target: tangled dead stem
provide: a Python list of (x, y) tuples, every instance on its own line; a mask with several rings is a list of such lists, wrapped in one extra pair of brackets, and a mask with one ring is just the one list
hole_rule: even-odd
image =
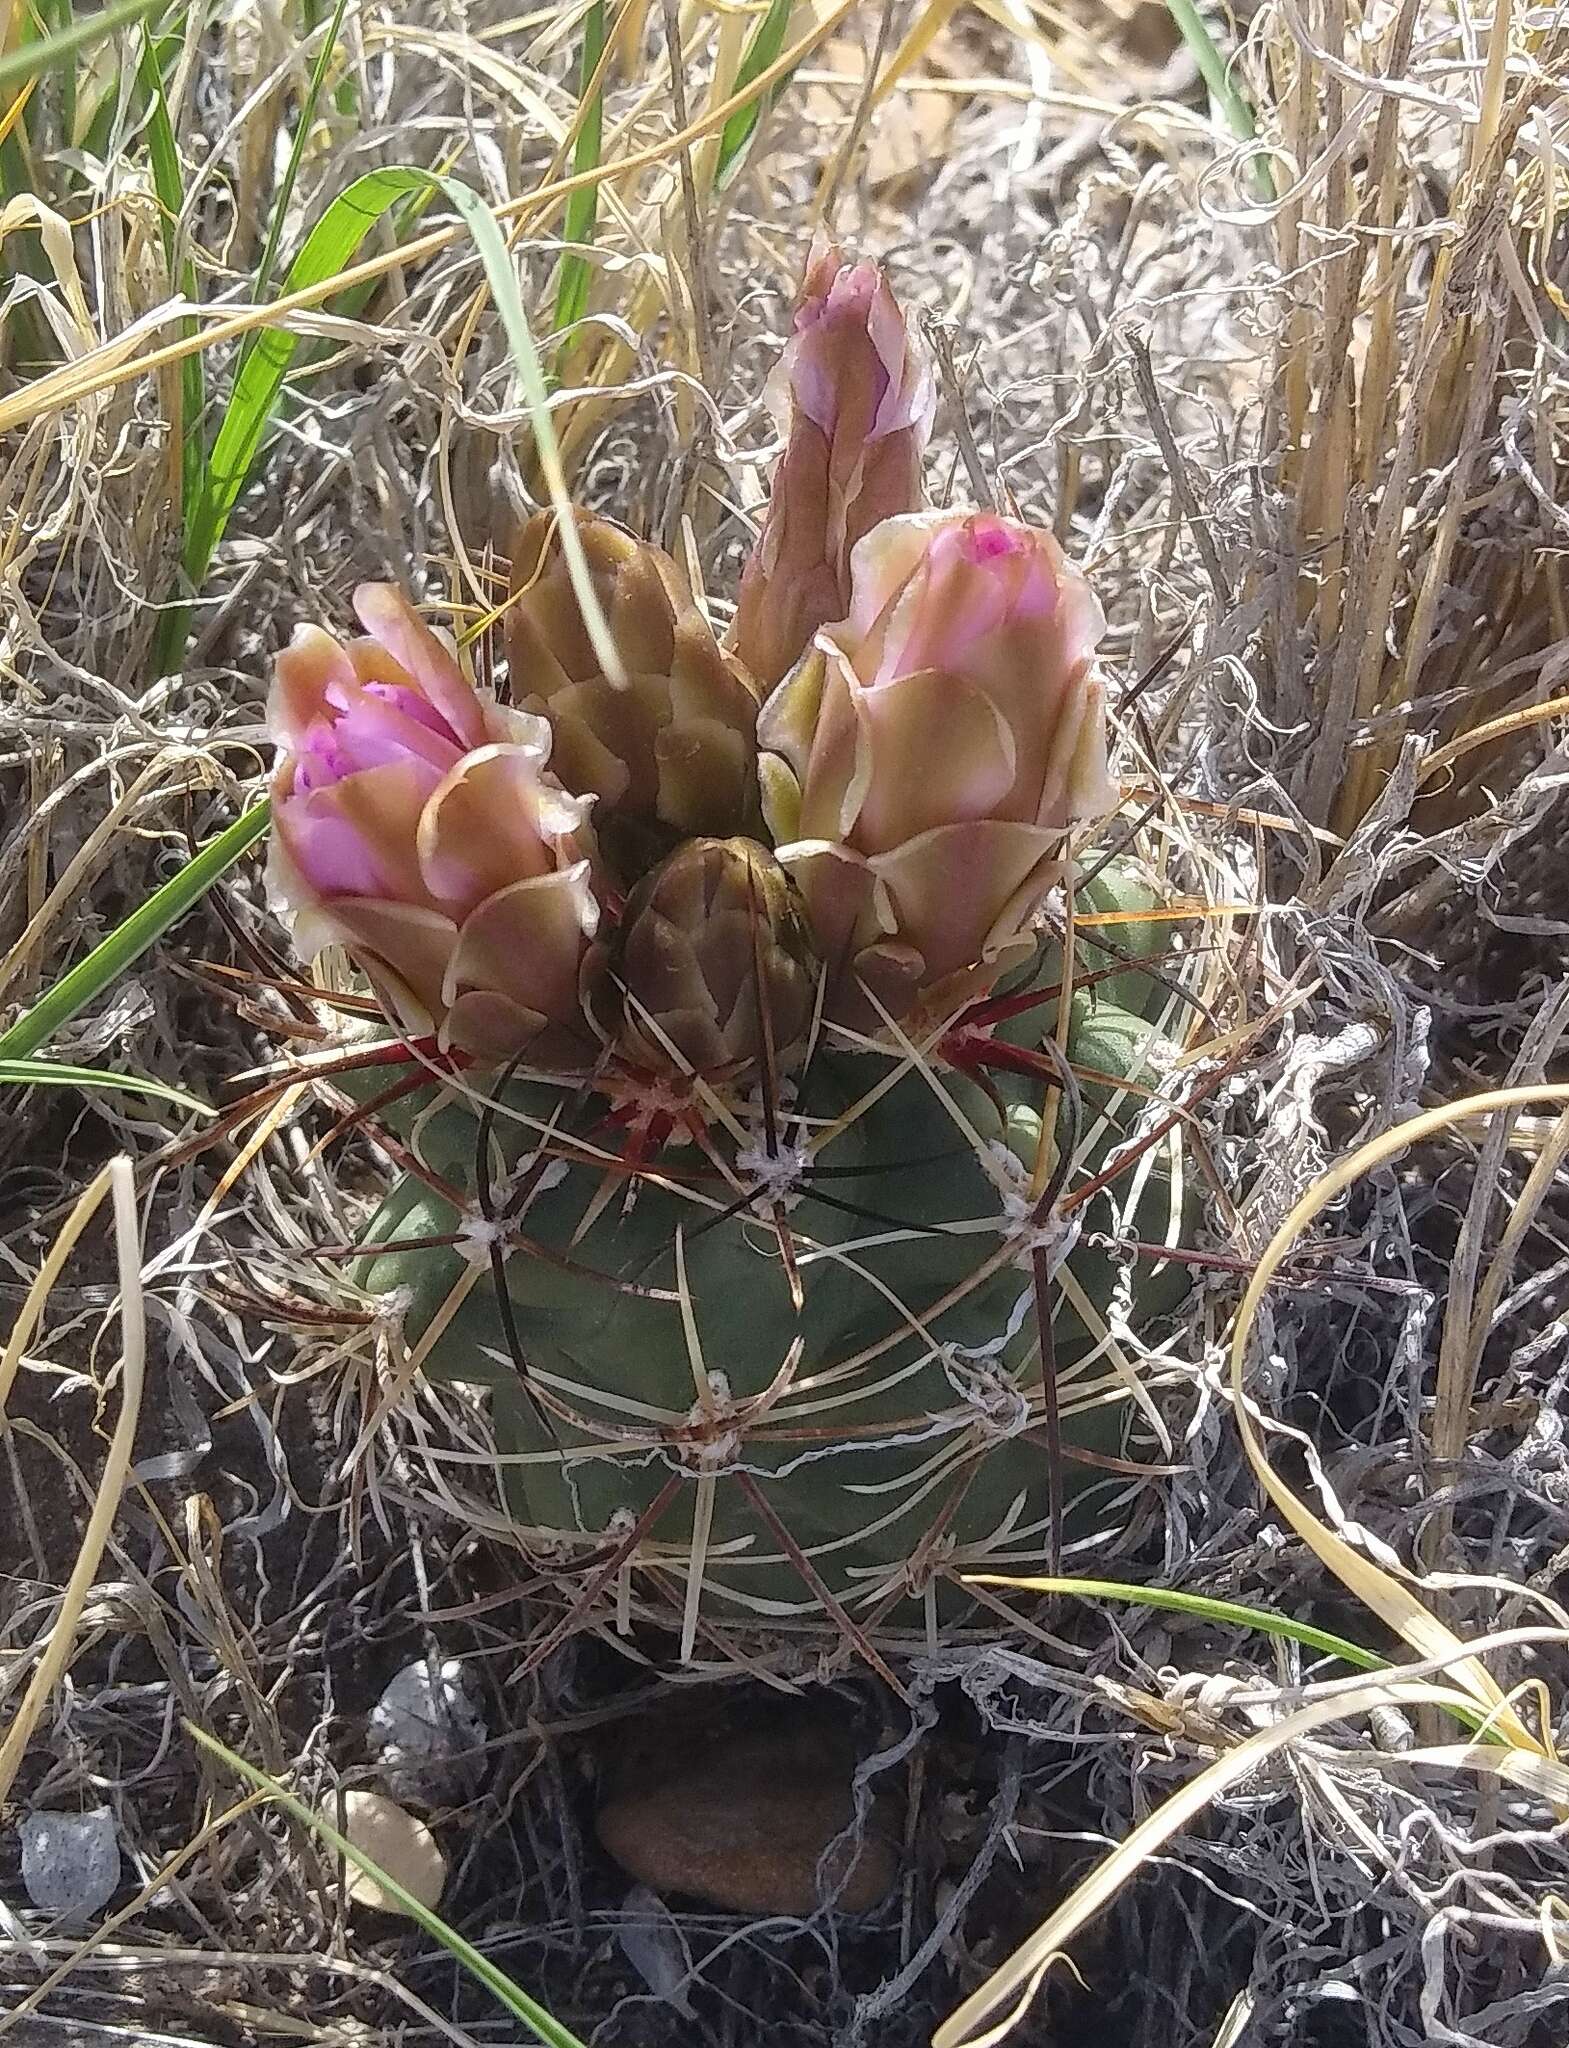
[[(982, 490), (1068, 537), (1106, 600), (1125, 786), (1187, 891), (1219, 907), (1202, 926), (1229, 1021), (1274, 1016), (1198, 1112), (1234, 1216), (1212, 1203), (1204, 1242), (1221, 1256), (1150, 1365), (1173, 1452), (1122, 1535), (1070, 1554), (1065, 1569), (1239, 1598), (1385, 1648), (1373, 1623), (1263, 1508), (1224, 1393), (1224, 1341), (1246, 1266), (1323, 1166), (1425, 1103), (1565, 1071), (1559, 728), (1532, 710), (1564, 689), (1564, 328), (1553, 176), (1564, 178), (1561, 31), (1547, 14), (1281, 5), (1249, 21), (1237, 75), (1275, 152), (1248, 160), (1227, 135), (1162, 8), (1051, 12), (1004, 0), (983, 7), (843, 9), (687, 256), (699, 293), (664, 309), (661, 254), (681, 249), (685, 197), (668, 162), (605, 208), (597, 304), (558, 407), (579, 496), (695, 559), (711, 594), (732, 594), (773, 430), (753, 396), (776, 346), (824, 174), (841, 235), (886, 257), (904, 299), (930, 315), (949, 373), (931, 475), (957, 502)], [(301, 1091), (265, 1132), (163, 1162), (145, 1218), (151, 1377), (135, 1476), (82, 1618), (78, 1651), (13, 1790), (22, 1807), (110, 1805), (142, 1882), (230, 1796), (179, 1730), (184, 1714), (311, 1795), (366, 1776), (366, 1713), (391, 1674), (423, 1654), (466, 1661), (490, 1736), (442, 1811), (454, 1921), (591, 2042), (915, 2043), (1170, 1787), (1299, 1696), (1297, 1650), (1145, 1608), (1026, 1603), (953, 1649), (899, 1646), (914, 1709), (895, 1708), (842, 1661), (830, 1677), (864, 1736), (863, 1789), (908, 1788), (901, 1886), (872, 1920), (748, 1923), (633, 1897), (592, 1841), (590, 1769), (678, 1687), (745, 1719), (769, 1690), (822, 1676), (801, 1642), (656, 1670), (657, 1644), (582, 1636), (530, 1666), (561, 1605), (517, 1596), (518, 1563), (450, 1510), (478, 1497), (475, 1419), (435, 1393), (402, 1403), (367, 1439), (376, 1331), (310, 1250), (351, 1237), (383, 1170), (363, 1138), (315, 1156), (332, 1119)], [(25, 1002), (238, 811), (262, 774), (262, 680), (280, 638), (370, 576), (453, 597), (526, 498), (526, 425), (499, 322), (465, 319), (481, 270), (459, 238), (351, 315), (303, 317), (325, 341), (213, 566), (183, 671), (150, 683), (155, 609), (179, 551), (162, 376), (130, 378), (9, 435), (1, 909), (9, 1006)], [(1222, 1800), (1114, 1902), (1014, 2038), (1355, 2044), (1548, 2042), (1569, 2013), (1564, 1825), (1486, 1776), (1403, 1764), (1413, 1729), (1326, 1728)], [(1494, 1315), (1456, 1458), (1434, 1458), (1438, 1346), (1553, 1127), (1529, 1118), (1453, 1129), (1349, 1191), (1311, 1270), (1276, 1288), (1250, 1382), (1278, 1461), (1346, 1534), (1433, 1569), (1442, 1609), (1463, 1632), (1549, 1622), (1569, 1547), (1565, 1326), (1569, 1204), (1549, 1189)], [(281, 1820), (259, 1812), (211, 1841), (49, 1994), (45, 2014), (184, 2042), (269, 2038), (306, 2019), (319, 2039), (513, 2039), (492, 2006), (425, 1940), (345, 1914), (330, 1866)], [(494, 204), (529, 189), (550, 155), (529, 96), (568, 119), (578, 12), (439, 5), (345, 15), (358, 117), (326, 113), (306, 155), (288, 241), (353, 174), (388, 161), (454, 162)], [(4, 1436), (4, 1689), (13, 1697), (73, 1559), (101, 1459), (113, 1263), (92, 1238), (51, 1295)], [(88, 1064), (107, 1056), (215, 1100), (276, 1053), (257, 976), (282, 956), (254, 871), (240, 870), (50, 1050)], [(233, 9), (200, 40), (178, 114), (203, 298), (243, 292), (307, 57), (293, 21)], [(113, 1149), (154, 1168), (172, 1133), (155, 1108), (40, 1089), (9, 1102), (0, 1151), (7, 1310), (19, 1303), (67, 1201)], [(90, 165), (72, 275), (40, 286), (80, 346), (118, 332), (169, 295), (153, 194), (131, 150)], [(0, 1968), (13, 2007), (80, 1944), (25, 1919), (7, 1834)], [(948, 25), (875, 104), (861, 89), (924, 14)], [(1501, 1683), (1562, 1676), (1551, 1645), (1494, 1660)], [(659, 88), (636, 110), (635, 144), (670, 132)], [(541, 306), (558, 245), (522, 244)], [(64, 157), (42, 153), (39, 196), (70, 190)], [(648, 80), (666, 78), (657, 8), (647, 11)], [(1450, 746), (1453, 767), (1421, 780), (1425, 743)]]

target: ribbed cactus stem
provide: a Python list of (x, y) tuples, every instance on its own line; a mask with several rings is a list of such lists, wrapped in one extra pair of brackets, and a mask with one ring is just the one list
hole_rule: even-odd
[[(1157, 1020), (1173, 1004), (1164, 982), (1132, 966), (1118, 971), (1118, 1004), (1093, 988), (1074, 997), (1067, 1056), (1080, 1073), (1076, 1123), (1043, 1073), (1009, 1061), (1052, 1035), (1057, 996), (984, 1031), (996, 1064), (968, 1075), (934, 1055), (816, 1051), (768, 1104), (761, 1094), (665, 1134), (628, 1172), (623, 1131), (579, 1095), (536, 1082), (508, 1084), (496, 1119), (511, 1335), (488, 1274), (472, 1287), (424, 1362), (430, 1376), (484, 1387), (503, 1464), (500, 1493), (528, 1543), (587, 1570), (637, 1527), (643, 1535), (612, 1576), (668, 1596), (672, 1623), (704, 1615), (757, 1622), (822, 1614), (825, 1591), (853, 1617), (899, 1612), (959, 1566), (1038, 1565), (1064, 1533), (1051, 1525), (1060, 1499), (1070, 1503), (1069, 1533), (1088, 1529), (1130, 1482), (1114, 1475), (1137, 1415), (1127, 1394), (1135, 1332), (1184, 1290), (1184, 1268), (1117, 1253), (1089, 1236), (1165, 1244), (1181, 1236), (1170, 1136), (1140, 1162), (1136, 1137), (1165, 1046)], [(465, 1272), (463, 1250), (396, 1250), (395, 1242), (459, 1231), (465, 1220), (436, 1194), (401, 1186), (370, 1229), (362, 1281), (371, 1290), (407, 1289), (406, 1336), (417, 1341)], [(427, 1164), (475, 1207), (476, 1109), (427, 1097), (396, 1115)], [(1058, 1205), (1041, 1214), (1030, 1187), (1049, 1098), (1058, 1139), (1071, 1152)], [(1129, 1173), (1081, 1207), (1072, 1196), (1122, 1147)], [(1011, 985), (1054, 989), (1061, 960), (1046, 944)], [(1045, 1275), (1051, 1383), (1041, 1355), (1036, 1283)], [(702, 1091), (674, 1088), (669, 1100), (701, 1110)]]

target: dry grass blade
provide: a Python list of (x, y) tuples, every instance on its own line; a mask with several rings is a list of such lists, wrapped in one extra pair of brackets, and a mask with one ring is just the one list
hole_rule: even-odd
[[(432, 230), (384, 254), (361, 260), (323, 280), (282, 296), (268, 305), (213, 319), (198, 335), (135, 354), (146, 333), (172, 315), (159, 315), (149, 328), (134, 329), (101, 344), (82, 360), (33, 380), (15, 395), (0, 400), (0, 435), (82, 401), (133, 376), (147, 376), (192, 354), (267, 328), (282, 326), (289, 316), (443, 251), (469, 230), (465, 225)], [(665, 163), (673, 153), (723, 129), (726, 119), (747, 107), (795, 69), (849, 12), (858, 0), (837, 0), (803, 37), (727, 99), (705, 111), (678, 134), (578, 174), (554, 179), (524, 196), (496, 208), (491, 217), (496, 224), (521, 221), (535, 227), (572, 194)]]
[(0, 1361), (0, 1423), (23, 1353), (70, 1255), (107, 1195), (112, 1201), (121, 1329), (120, 1406), (93, 1504), (73, 1568), (45, 1638), (36, 1647), (37, 1665), (0, 1744), (0, 1801), (6, 1800), (34, 1730), (72, 1656), (78, 1622), (97, 1573), (126, 1481), (142, 1400), (146, 1355), (146, 1331), (142, 1289), (140, 1232), (132, 1161), (122, 1155), (110, 1161), (79, 1198), (33, 1281)]
[[(1005, 1964), (935, 2031), (932, 2048), (996, 2048), (1016, 2027), (1062, 1949), (1160, 1849), (1226, 1791), (1250, 1778), (1266, 1760), (1322, 1727), (1396, 1704), (1430, 1703), (1454, 1709), (1466, 1706), (1466, 1693), (1447, 1686), (1393, 1677), (1380, 1683), (1364, 1684), (1296, 1710), (1272, 1727), (1246, 1738), (1201, 1772), (1137, 1826)], [(1569, 1772), (1549, 1759), (1536, 1759), (1542, 1768), (1519, 1770), (1521, 1759), (1500, 1759), (1498, 1751), (1468, 1746), (1440, 1751), (1445, 1765), (1503, 1771), (1538, 1794), (1561, 1804), (1569, 1797)]]
[(1263, 1297), (1278, 1267), (1313, 1220), (1348, 1187), (1416, 1143), (1470, 1117), (1548, 1102), (1569, 1103), (1569, 1085), (1491, 1090), (1420, 1114), (1367, 1143), (1321, 1178), (1296, 1204), (1262, 1253), (1238, 1311), (1230, 1348), (1230, 1377), (1233, 1407), (1249, 1461), (1274, 1506), (1335, 1576), (1423, 1659), (1458, 1659), (1457, 1678), (1503, 1736), (1529, 1754), (1543, 1754), (1542, 1740), (1523, 1723), (1489, 1671), (1466, 1655), (1464, 1643), (1400, 1581), (1359, 1552), (1315, 1515), (1273, 1469), (1249, 1410), (1246, 1376), (1249, 1343)]

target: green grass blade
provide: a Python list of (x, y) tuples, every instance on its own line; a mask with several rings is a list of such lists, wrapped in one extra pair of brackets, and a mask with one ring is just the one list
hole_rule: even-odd
[(299, 170), (324, 83), (338, 39), (347, 1), (337, 0), (331, 21), (318, 51), (299, 112), (285, 170), (274, 199), (265, 243), (253, 283), (252, 300), (259, 304), (269, 290), (287, 215), (297, 181)]
[[(282, 328), (263, 329), (239, 368), (209, 463), (209, 488), (186, 539), (185, 569), (194, 586), (200, 583), (246, 481), (286, 375), (299, 347), (300, 337)], [(283, 284), (285, 296), (320, 282), (351, 263), (366, 235), (394, 204), (427, 181), (426, 172), (395, 167), (363, 174), (335, 199), (308, 235), (288, 269)]]
[[(172, 37), (157, 42), (144, 30), (138, 79), (148, 107), (147, 126), (148, 155), (160, 212), (160, 230), (170, 277), (185, 298), (194, 304), (200, 294), (196, 269), (190, 255), (178, 259), (179, 221), (185, 198), (183, 171), (164, 87), (164, 58)], [(182, 464), (182, 503), (187, 521), (204, 489), (203, 436), (204, 378), (202, 356), (196, 351), (180, 364)], [(195, 317), (181, 322), (182, 335), (195, 331)]]
[(71, 1087), (86, 1090), (111, 1090), (143, 1095), (163, 1100), (192, 1114), (210, 1116), (215, 1113), (211, 1106), (181, 1090), (148, 1077), (119, 1073), (112, 1070), (71, 1066), (38, 1059), (0, 1059), (0, 1086), (32, 1087), (41, 1085)]
[[(1223, 1625), (1258, 1630), (1327, 1654), (1365, 1672), (1399, 1671), (1399, 1666), (1348, 1639), (1267, 1609), (1210, 1596), (1126, 1582), (1074, 1577), (1038, 1577), (1029, 1575), (965, 1574), (965, 1580), (1024, 1591), (1113, 1600), (1186, 1614)], [(1484, 1725), (1484, 1716), (1453, 1706), (1443, 1709), (1474, 1732), (1480, 1730), (1485, 1741), (1504, 1744), (1508, 1738)]]
[(0, 1036), (0, 1059), (19, 1060), (31, 1056), (115, 981), (156, 940), (190, 910), (211, 885), (262, 836), (270, 819), (270, 805), (264, 802), (250, 809), (211, 842), (69, 971)]
[[(583, 255), (567, 252), (560, 264), (553, 326), (558, 332), (583, 316), (590, 285), (590, 264)], [(573, 172), (579, 174), (599, 168), (603, 139), (603, 86), (589, 98), (573, 152)], [(603, 56), (606, 36), (605, 0), (594, 0), (585, 18), (579, 77), (580, 103), (588, 95)], [(569, 195), (564, 222), (564, 238), (573, 244), (592, 244), (598, 213), (599, 186), (595, 184)]]
[[(358, 92), (355, 77), (349, 71), (337, 84), (332, 95), (335, 108), (346, 119), (354, 119), (358, 110)], [(303, 0), (303, 19), (308, 34), (320, 26), (328, 10), (327, 0)]]
[(77, 51), (141, 21), (163, 4), (165, 0), (118, 0), (98, 13), (74, 21), (70, 27), (34, 42), (28, 42), (0, 57), (0, 90), (29, 80), (69, 60)]
[[(1220, 109), (1233, 135), (1244, 142), (1256, 138), (1257, 129), (1253, 109), (1238, 83), (1221, 47), (1217, 44), (1193, 0), (1166, 0), (1168, 12), (1194, 57), (1211, 98)], [(1275, 199), (1277, 192), (1273, 169), (1267, 155), (1254, 153), (1249, 162), (1247, 176), (1256, 198), (1263, 204)]]
[(534, 2036), (548, 2048), (585, 2048), (581, 2040), (530, 1997), (517, 1983), (341, 1834), (288, 1789), (187, 1720), (183, 1725), (198, 1744), (227, 1765), (243, 1781), (262, 1792), (365, 1875), (382, 1887), (429, 1936), (440, 1943), (513, 2017), (531, 2029)]
[(1256, 134), (1256, 126), (1251, 108), (1236, 83), (1226, 59), (1192, 0), (1166, 0), (1168, 11), (1196, 61), (1205, 84), (1215, 102), (1221, 109), (1233, 134), (1242, 140), (1252, 140)]
[[(778, 58), (784, 46), (794, 0), (773, 0), (742, 56), (734, 81), (734, 92), (740, 93)], [(765, 107), (786, 87), (789, 78), (782, 78), (767, 95), (759, 96), (732, 114), (722, 128), (715, 170), (715, 185), (720, 190), (739, 167), (740, 160), (760, 121)]]
[(1296, 1641), (1301, 1646), (1334, 1656), (1357, 1669), (1373, 1671), (1391, 1668), (1389, 1660), (1335, 1634), (1258, 1607), (1179, 1590), (1091, 1578), (987, 1575), (975, 1575), (980, 1583), (1009, 1585), (1038, 1592), (1115, 1600), (1189, 1615), (1224, 1625), (1251, 1629)]
[[(469, 228), (485, 270), (493, 299), (509, 341), (533, 427), (541, 468), (553, 503), (564, 509), (568, 499), (558, 443), (550, 414), (548, 388), (520, 292), (513, 257), (490, 208), (472, 189), (456, 178), (430, 174)], [(585, 631), (606, 676), (616, 682), (624, 679), (622, 663), (592, 581), (576, 524), (568, 517), (562, 517), (560, 537), (568, 573), (582, 613)]]
[[(262, 329), (253, 347), (241, 356), (229, 400), (205, 468), (203, 491), (186, 525), (183, 567), (191, 588), (199, 590), (275, 413), (284, 381), (300, 347), (300, 337), (282, 328)], [(285, 294), (320, 282), (350, 264), (368, 232), (390, 209), (429, 186), (427, 172), (394, 167), (364, 174), (335, 199), (302, 244), (283, 280)], [(188, 631), (189, 604), (177, 604), (165, 610), (153, 652), (157, 674), (168, 674), (179, 661)]]
[[(427, 182), (394, 204), (390, 215), (389, 233), (393, 243), (401, 243), (412, 238), (419, 221), (438, 196), (435, 186)], [(340, 317), (351, 320), (360, 318), (381, 286), (382, 279), (371, 277), (330, 300), (329, 310)], [(305, 358), (307, 363), (332, 350), (337, 344), (325, 339), (313, 343)]]

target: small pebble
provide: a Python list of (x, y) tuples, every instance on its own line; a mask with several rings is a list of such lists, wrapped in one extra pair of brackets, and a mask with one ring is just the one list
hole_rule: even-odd
[(20, 1825), (22, 1879), (31, 1902), (38, 1909), (74, 1922), (86, 1921), (105, 1907), (121, 1880), (121, 1851), (114, 1813), (104, 1806), (81, 1813), (35, 1812), (24, 1819)]
[(379, 1755), (381, 1775), (393, 1794), (429, 1804), (440, 1803), (450, 1791), (455, 1765), (484, 1745), (488, 1731), (473, 1694), (468, 1670), (459, 1659), (434, 1660), (427, 1657), (404, 1668), (391, 1679), (369, 1717), (370, 1740)]
[[(446, 1861), (429, 1828), (393, 1800), (372, 1790), (354, 1789), (344, 1795), (340, 1820), (337, 1801), (330, 1802), (322, 1814), (346, 1839), (426, 1907), (434, 1908), (442, 1895), (447, 1875)], [(407, 1908), (374, 1878), (350, 1863), (345, 1873), (348, 1898), (355, 1905), (392, 1914), (406, 1914)]]

